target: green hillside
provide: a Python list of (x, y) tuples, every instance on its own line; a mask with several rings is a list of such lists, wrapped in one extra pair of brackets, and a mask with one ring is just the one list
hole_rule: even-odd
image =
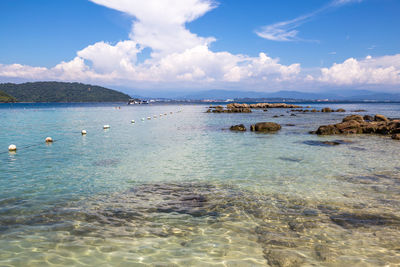
[(13, 97), (19, 102), (124, 102), (129, 100), (130, 96), (126, 94), (113, 90), (98, 86), (89, 85), (80, 83), (50, 82), (34, 82), (30, 83), (16, 84), (10, 83), (0, 84), (0, 90)]
[(16, 102), (16, 99), (13, 97), (2, 91), (0, 91), (0, 103)]

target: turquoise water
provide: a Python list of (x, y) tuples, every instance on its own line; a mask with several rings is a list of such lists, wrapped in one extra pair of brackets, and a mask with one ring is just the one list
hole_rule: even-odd
[[(208, 114), (206, 105), (159, 105), (115, 107), (121, 104), (1, 104), (0, 112), (0, 266), (44, 266), (48, 265), (107, 266), (298, 266), (380, 266), (400, 264), (400, 168), (398, 154), (400, 142), (379, 136), (342, 136), (320, 137), (307, 133), (323, 124), (338, 122), (353, 110), (366, 109), (359, 114), (383, 114), (390, 117), (400, 117), (400, 104), (374, 104), (311, 104), (315, 107), (345, 108), (347, 113), (297, 113), (293, 116), (285, 109), (255, 110), (250, 114)], [(259, 121), (272, 121), (282, 124), (282, 130), (275, 134), (238, 133), (227, 130), (232, 125), (242, 123), (248, 126)], [(320, 146), (315, 141), (342, 140), (343, 144), (336, 146)], [(6, 148), (11, 144), (17, 145), (18, 153), (9, 153)], [(44, 139), (49, 135), (56, 141), (46, 146)], [(80, 135), (83, 128), (89, 133), (85, 136)], [(109, 124), (111, 129), (103, 130), (104, 124)]]

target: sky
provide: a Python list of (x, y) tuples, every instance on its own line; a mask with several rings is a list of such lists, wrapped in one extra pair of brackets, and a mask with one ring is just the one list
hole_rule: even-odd
[(122, 89), (126, 92), (163, 90), (184, 91), (199, 91), (213, 89), (270, 92), (282, 90), (291, 90), (313, 92), (323, 91), (364, 89), (385, 92), (400, 92), (400, 0), (394, 0), (235, 0), (13, 0), (0, 0), (0, 82), (51, 81), (81, 82)]

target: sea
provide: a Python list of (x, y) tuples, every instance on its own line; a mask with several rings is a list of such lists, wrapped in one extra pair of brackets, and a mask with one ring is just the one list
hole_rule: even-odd
[[(304, 113), (281, 109), (255, 110), (251, 113), (206, 113), (208, 104), (173, 104), (129, 105), (119, 103), (91, 104), (18, 103), (0, 105), (0, 266), (400, 266), (400, 142), (385, 136), (370, 135), (320, 136), (309, 133), (322, 125), (336, 123), (351, 114), (371, 115), (382, 114), (391, 118), (400, 118), (400, 103), (299, 103), (317, 109), (325, 107), (346, 109), (344, 113)], [(268, 134), (250, 132), (248, 126), (258, 122), (275, 122), (282, 125), (280, 132)], [(236, 124), (245, 124), (247, 132), (231, 132), (229, 127)], [(17, 145), (17, 152), (7, 151), (10, 144)], [(55, 142), (46, 144), (45, 137), (51, 137)]]

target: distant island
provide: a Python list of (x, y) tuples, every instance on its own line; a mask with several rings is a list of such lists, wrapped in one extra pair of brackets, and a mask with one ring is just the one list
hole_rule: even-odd
[(128, 102), (130, 96), (121, 92), (103, 87), (79, 83), (55, 82), (30, 82), (19, 84), (7, 83), (0, 84), (0, 102)]
[(16, 99), (8, 94), (2, 91), (0, 91), (0, 103), (11, 103), (16, 102)]

